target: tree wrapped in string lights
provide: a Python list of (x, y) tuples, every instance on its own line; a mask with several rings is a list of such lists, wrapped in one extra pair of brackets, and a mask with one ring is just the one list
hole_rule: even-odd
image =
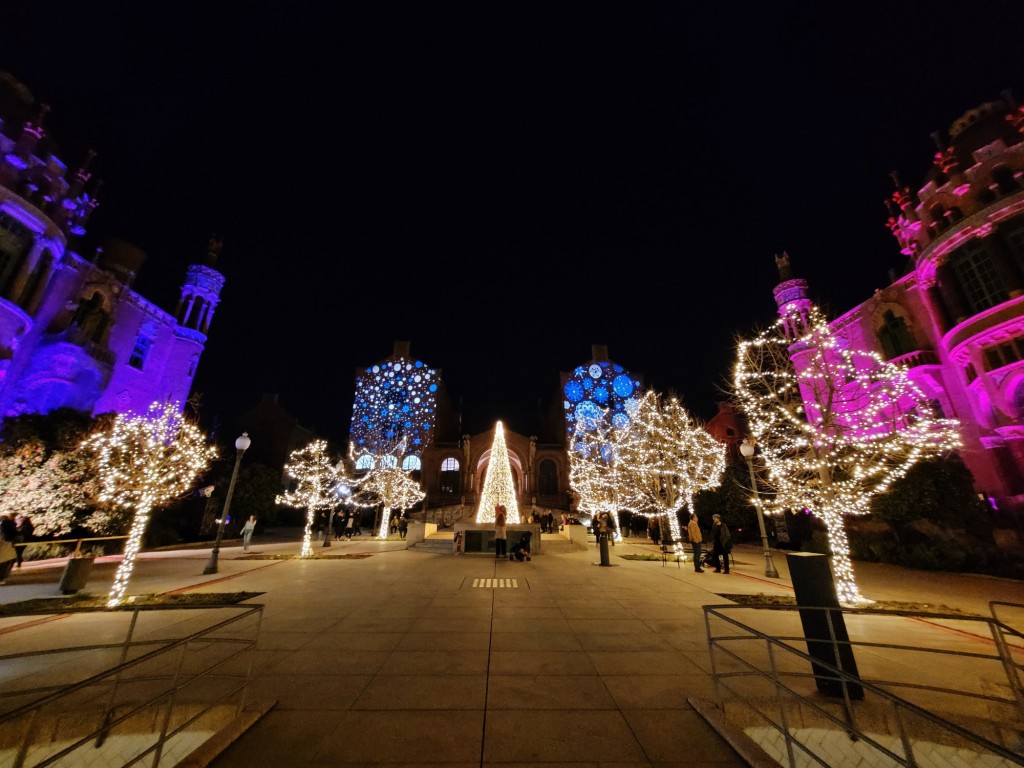
[(493, 523), (495, 519), (495, 506), (502, 503), (506, 508), (506, 519), (508, 524), (518, 524), (521, 520), (502, 421), (497, 421), (495, 427), (487, 469), (475, 518), (477, 523)]
[(397, 466), (386, 465), (374, 467), (361, 481), (360, 488), (361, 498), (373, 498), (383, 509), (380, 526), (376, 536), (381, 539), (387, 538), (392, 511), (397, 509), (402, 514), (424, 498), (425, 494), (409, 471), (404, 470)]
[(108, 607), (116, 607), (123, 600), (151, 513), (155, 509), (192, 489), (196, 480), (209, 466), (216, 453), (215, 447), (209, 444), (199, 427), (184, 417), (178, 403), (152, 403), (145, 416), (127, 414), (119, 415), (108, 429), (94, 434), (82, 442), (82, 449), (96, 457), (101, 487), (100, 499), (134, 511), (123, 560), (117, 570), (107, 603)]
[(330, 509), (338, 503), (337, 489), (340, 483), (349, 483), (348, 478), (344, 475), (342, 466), (330, 455), (326, 440), (316, 440), (292, 452), (284, 469), (287, 476), (294, 480), (294, 487), (282, 494), (278, 495), (276, 500), (278, 504), (299, 508), (305, 508), (307, 512), (301, 554), (302, 558), (312, 555), (312, 533), (316, 515), (319, 510)]
[(694, 418), (675, 397), (664, 398), (654, 391), (648, 391), (643, 396), (633, 417), (633, 434), (622, 450), (620, 476), (634, 488), (634, 493), (639, 495), (639, 511), (654, 510), (656, 515), (667, 517), (675, 556), (683, 561), (686, 557), (677, 512), (684, 507), (693, 510), (693, 497), (697, 492), (719, 485), (725, 466), (725, 446), (713, 438), (699, 421)]
[(855, 349), (833, 333), (819, 309), (806, 300), (785, 306), (778, 322), (752, 340), (739, 340), (733, 386), (735, 398), (744, 412), (766, 466), (768, 483), (774, 491), (773, 509), (808, 509), (822, 519), (827, 527), (838, 599), (850, 606), (862, 602), (853, 572), (844, 520), (846, 515), (867, 514), (870, 498), (884, 491), (921, 459), (955, 450), (960, 444), (958, 421), (940, 417), (931, 401), (903, 367), (886, 361), (874, 352)]
[(630, 448), (630, 442), (642, 433), (634, 429), (631, 414), (636, 412), (634, 407), (610, 417), (609, 409), (602, 409), (579, 416), (576, 420), (568, 451), (570, 487), (579, 496), (579, 508), (594, 517), (603, 511), (610, 512), (614, 521), (616, 538), (622, 540), (618, 512), (623, 509), (638, 510), (643, 507), (644, 498), (632, 480), (631, 473), (624, 471), (621, 462), (623, 456), (636, 455)]

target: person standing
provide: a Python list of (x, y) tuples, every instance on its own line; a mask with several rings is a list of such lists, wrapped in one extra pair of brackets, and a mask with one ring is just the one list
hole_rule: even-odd
[(702, 535), (696, 512), (690, 514), (690, 519), (687, 525), (687, 530), (692, 552), (695, 572), (700, 573), (704, 573), (701, 563), (702, 551)]
[(358, 527), (356, 524), (356, 513), (354, 509), (347, 517), (345, 523), (345, 536), (346, 540), (350, 540), (356, 531), (358, 531)]
[(507, 555), (506, 506), (499, 504), (495, 508), (495, 555), (496, 559), (504, 559)]
[(731, 542), (731, 535), (727, 526), (722, 520), (720, 514), (713, 514), (712, 537), (715, 572), (729, 574), (730, 570), (729, 555), (732, 547)]
[(255, 530), (256, 522), (256, 515), (250, 515), (241, 530), (243, 542), (243, 552), (248, 552), (252, 536)]
[[(16, 543), (25, 545), (32, 540), (34, 533), (34, 525), (31, 519), (28, 515), (19, 515), (16, 521)], [(16, 567), (21, 569), (26, 546), (16, 546)]]
[(3, 513), (0, 517), (0, 585), (4, 584), (12, 569), (17, 557), (14, 545), (17, 535), (17, 526), (11, 515)]
[(399, 519), (398, 524), (398, 532), (400, 540), (405, 540), (407, 535), (408, 527), (408, 520), (404, 512)]

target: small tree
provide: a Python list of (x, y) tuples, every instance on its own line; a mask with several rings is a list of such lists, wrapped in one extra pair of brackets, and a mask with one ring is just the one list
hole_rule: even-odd
[(317, 512), (331, 508), (338, 503), (337, 486), (344, 479), (339, 463), (329, 453), (328, 443), (324, 440), (315, 440), (304, 447), (293, 451), (285, 468), (285, 473), (295, 481), (293, 488), (277, 496), (278, 504), (306, 509), (306, 521), (301, 552), (302, 558), (312, 555), (312, 533)]
[(216, 454), (216, 449), (208, 443), (198, 426), (183, 416), (178, 403), (152, 403), (146, 416), (118, 415), (109, 429), (91, 436), (83, 442), (82, 449), (94, 454), (97, 464), (97, 474), (102, 486), (101, 499), (134, 512), (132, 523), (122, 562), (117, 570), (108, 601), (109, 608), (120, 604), (125, 594), (151, 513), (156, 508), (189, 491), (197, 478), (207, 467)]
[(725, 446), (717, 441), (687, 411), (675, 397), (664, 398), (650, 390), (641, 400), (639, 407), (633, 415), (634, 428), (637, 432), (621, 455), (621, 477), (641, 496), (637, 510), (654, 509), (667, 518), (677, 557), (685, 559), (678, 513), (684, 506), (692, 510), (694, 494), (703, 489), (718, 486), (725, 466)]
[(739, 340), (733, 387), (736, 399), (745, 413), (767, 469), (768, 480), (776, 492), (769, 502), (778, 509), (809, 509), (827, 525), (838, 598), (846, 605), (861, 601), (850, 558), (844, 515), (868, 513), (869, 499), (885, 491), (921, 459), (945, 453), (959, 446), (958, 423), (938, 416), (930, 399), (910, 378), (905, 368), (885, 361), (876, 353), (856, 349), (834, 334), (818, 309), (808, 302), (793, 302), (777, 323), (753, 340)]

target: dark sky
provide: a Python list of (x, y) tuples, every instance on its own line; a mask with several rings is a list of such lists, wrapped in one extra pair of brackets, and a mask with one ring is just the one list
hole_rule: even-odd
[(732, 364), (735, 333), (751, 334), (774, 319), (775, 253), (786, 249), (817, 299), (833, 314), (871, 295), (904, 260), (884, 224), (891, 169), (918, 186), (935, 151), (930, 134), (1008, 87), (1024, 101), (1024, 6), (1017, 2), (759, 3), (719, 3), (700, 11), (695, 3), (397, 3), (19, 2), (0, 12), (0, 64), (53, 108), (46, 123), (72, 169), (94, 147), (102, 202), (79, 249), (87, 254), (105, 237), (127, 238), (149, 254), (135, 286), (146, 297), (173, 311), (186, 265), (201, 259), (211, 234), (225, 240), (219, 266), (227, 280), (194, 388), (203, 394), (204, 418), (229, 422), (270, 391), (305, 424), (336, 440), (348, 434), (355, 369), (390, 356), (395, 339), (411, 340), (413, 354), (441, 370), (450, 394), (463, 402), (465, 432), (489, 429), (496, 419), (529, 434), (536, 403), (557, 393), (558, 374), (590, 359), (592, 344), (607, 344), (610, 356), (660, 391), (675, 391), (699, 418), (711, 418)]

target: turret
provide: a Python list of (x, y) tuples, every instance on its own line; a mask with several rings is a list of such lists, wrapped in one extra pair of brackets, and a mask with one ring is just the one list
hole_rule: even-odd
[(806, 280), (793, 277), (788, 252), (774, 256), (780, 277), (780, 282), (772, 291), (777, 304), (779, 315), (783, 318), (785, 335), (794, 342), (804, 334), (807, 328), (811, 302), (808, 296), (808, 288)]
[(206, 265), (193, 264), (188, 267), (185, 281), (175, 315), (180, 330), (194, 331), (206, 337), (225, 282), (224, 276), (214, 268), (222, 246), (222, 241), (212, 237), (208, 243)]

